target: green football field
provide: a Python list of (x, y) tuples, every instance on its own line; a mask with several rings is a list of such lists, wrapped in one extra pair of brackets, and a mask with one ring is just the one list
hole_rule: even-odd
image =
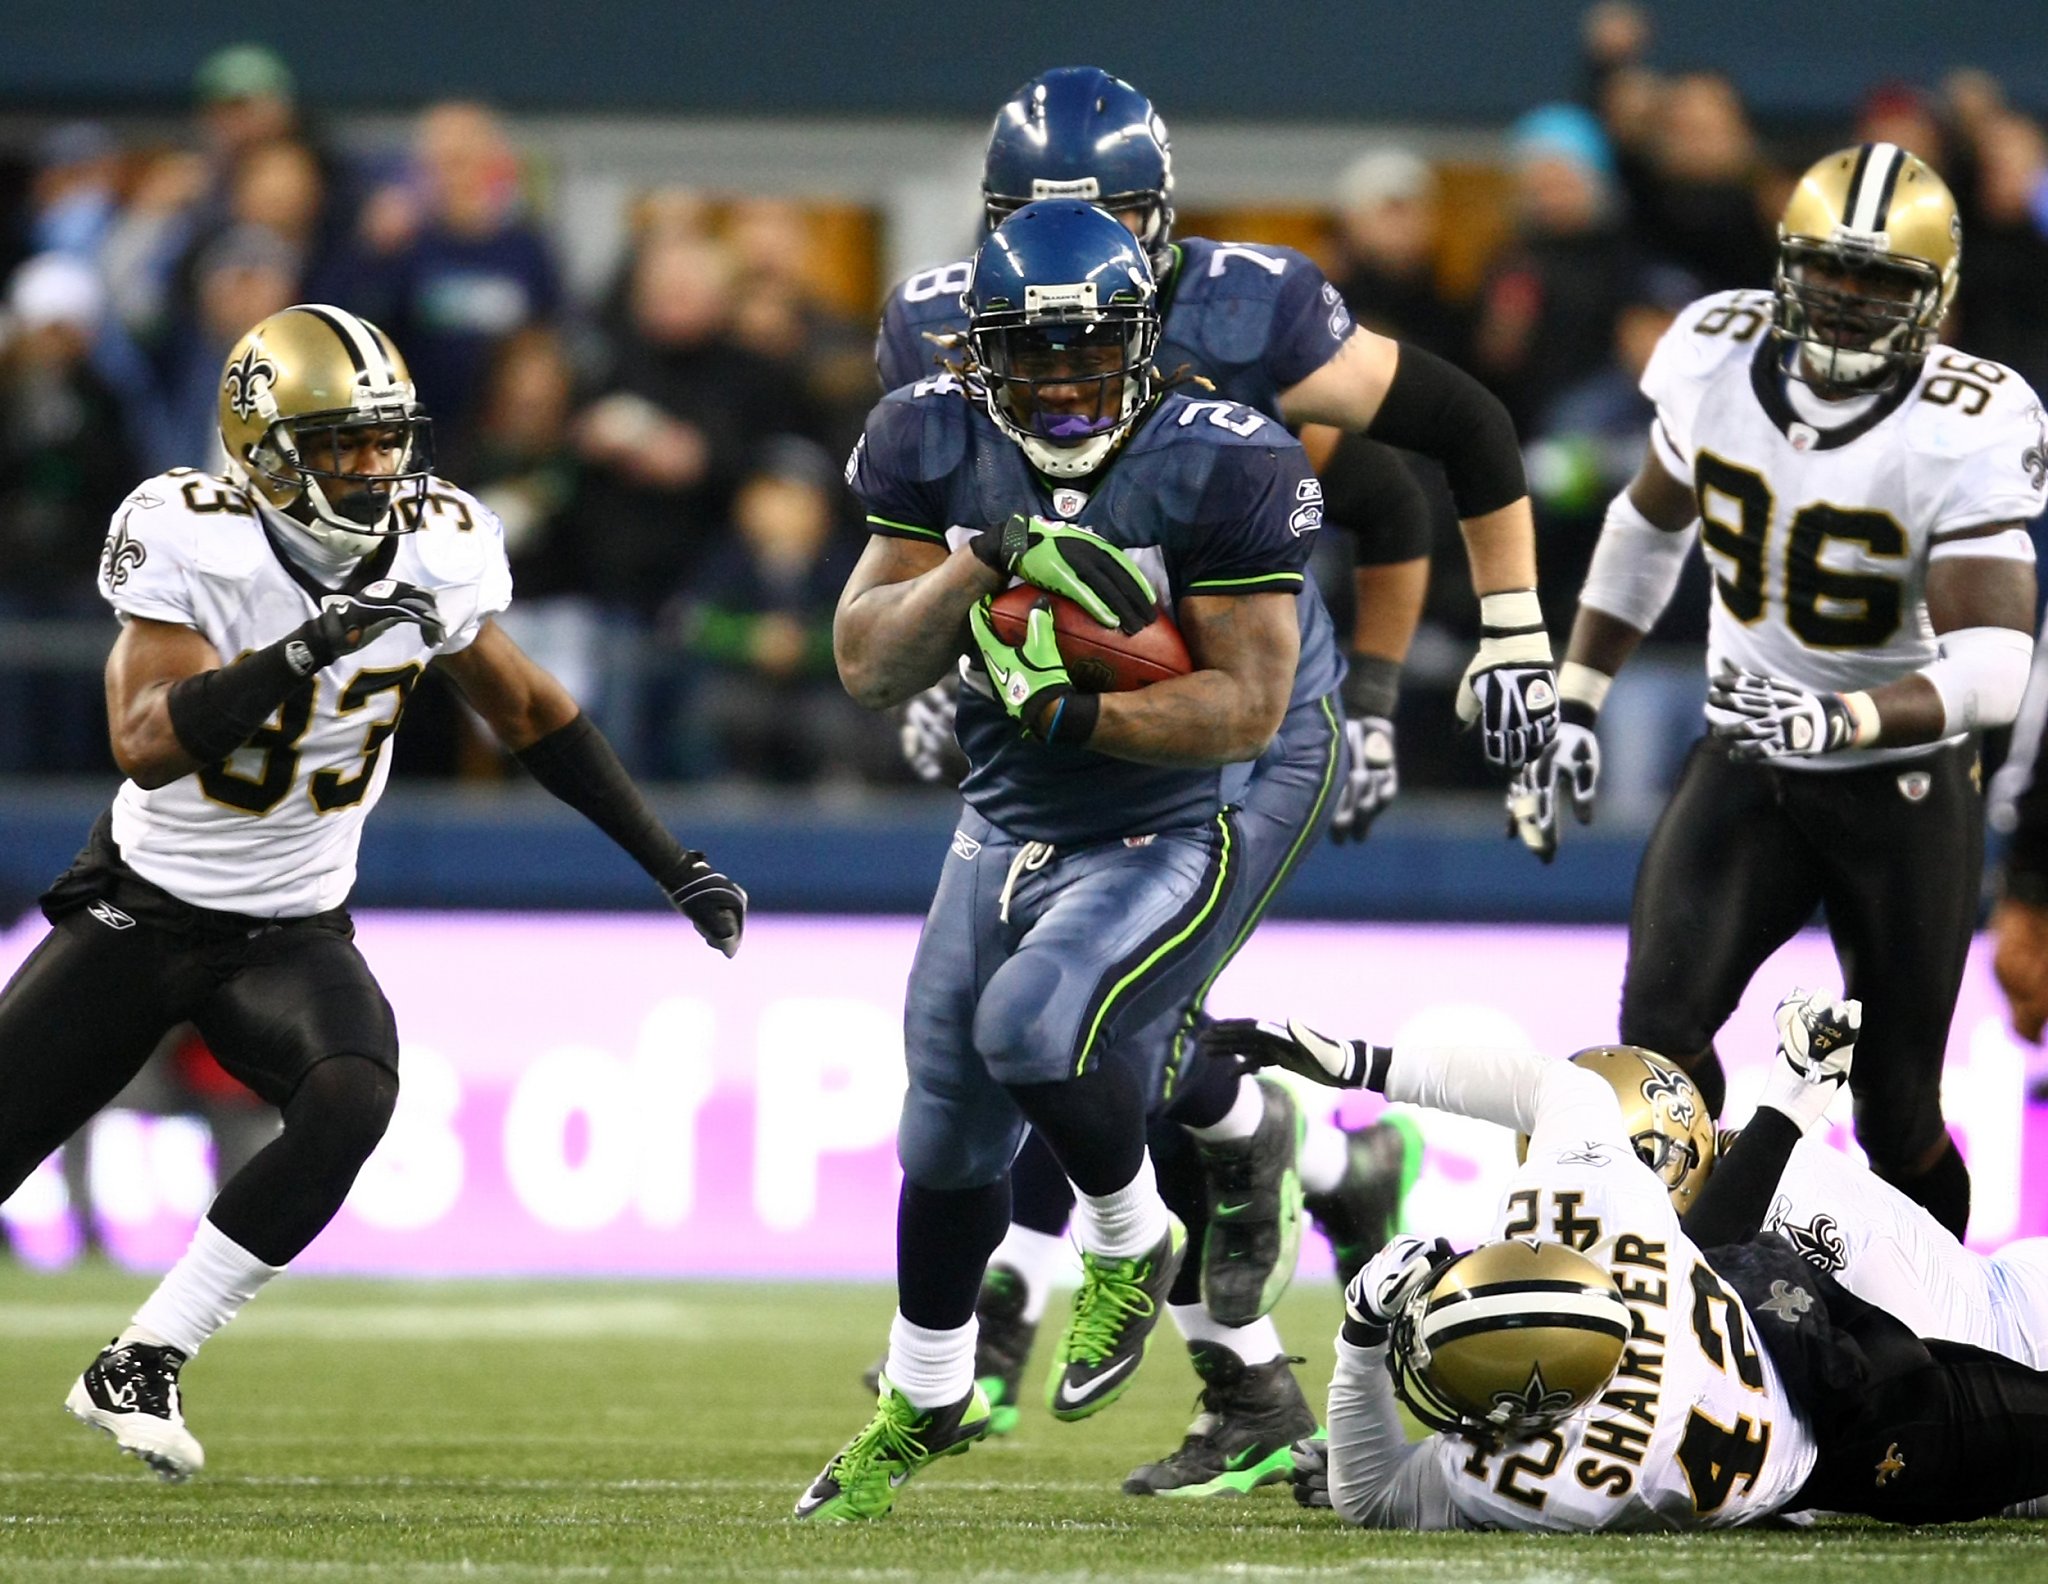
[[(1283, 1488), (1201, 1504), (1124, 1498), (1116, 1487), (1128, 1468), (1177, 1444), (1195, 1389), (1176, 1340), (1162, 1339), (1137, 1387), (1110, 1412), (1076, 1426), (1029, 1414), (1015, 1436), (936, 1466), (907, 1487), (894, 1515), (874, 1526), (814, 1529), (786, 1518), (797, 1492), (867, 1413), (856, 1379), (885, 1330), (890, 1300), (881, 1288), (504, 1283), (431, 1286), (287, 1279), (265, 1295), (186, 1372), (188, 1418), (208, 1450), (208, 1469), (189, 1486), (168, 1487), (61, 1411), (68, 1383), (146, 1290), (147, 1280), (106, 1269), (44, 1277), (0, 1266), (0, 1575), (11, 1584), (99, 1581), (506, 1581), (604, 1580), (1103, 1581), (1465, 1580), (1540, 1584), (1741, 1579), (1743, 1584), (1866, 1584), (2048, 1577), (2048, 1533), (2016, 1523), (1913, 1532), (1830, 1524), (1813, 1533), (1626, 1539), (1368, 1536), (1296, 1507)], [(1281, 1314), (1319, 1398), (1335, 1315), (1334, 1292), (1291, 1294)]]

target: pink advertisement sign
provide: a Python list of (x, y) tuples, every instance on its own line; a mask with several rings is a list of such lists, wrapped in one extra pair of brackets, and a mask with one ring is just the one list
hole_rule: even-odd
[[(296, 1265), (299, 1270), (422, 1276), (585, 1274), (880, 1279), (890, 1274), (897, 1172), (892, 1138), (903, 1081), (899, 1002), (919, 926), (911, 919), (753, 919), (737, 960), (708, 954), (685, 924), (663, 917), (406, 914), (364, 915), (359, 939), (399, 1015), (405, 1087), (394, 1123), (342, 1213)], [(1625, 939), (1621, 929), (1274, 924), (1256, 934), (1210, 998), (1218, 1014), (1286, 1014), (1384, 1043), (1410, 1038), (1524, 1042), (1557, 1054), (1612, 1038)], [(2048, 1231), (2048, 1109), (2026, 1104), (2027, 1052), (2009, 1033), (1980, 941), (1951, 1033), (1945, 1080), (1946, 1107), (1974, 1170), (1973, 1241), (1985, 1246)], [(91, 1179), (105, 1240), (116, 1259), (144, 1268), (172, 1260), (213, 1192), (207, 1134), (193, 1120), (113, 1112), (97, 1123)], [(1468, 1238), (1484, 1223), (1512, 1161), (1512, 1139), (1489, 1125), (1423, 1112), (1429, 1151), (1410, 1217), (1433, 1232)], [(1794, 984), (1840, 990), (1839, 974), (1824, 936), (1798, 938), (1767, 965), (1719, 1043), (1731, 1074), (1730, 1120), (1746, 1113), (1773, 1045), (1771, 1007)], [(40, 1265), (71, 1258), (77, 1236), (61, 1173), (48, 1162), (1, 1208), (18, 1253)], [(9, 973), (42, 933), (36, 918), (0, 938), (0, 974)], [(1347, 1097), (1342, 1120), (1366, 1120), (1379, 1102)], [(1326, 1268), (1324, 1246), (1308, 1238), (1304, 1261)], [(1338, 1107), (1328, 1090), (1307, 1096), (1325, 1114)]]

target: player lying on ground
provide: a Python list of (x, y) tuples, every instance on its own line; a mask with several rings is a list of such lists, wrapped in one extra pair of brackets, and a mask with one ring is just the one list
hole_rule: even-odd
[[(1581, 1530), (1727, 1527), (1782, 1512), (1817, 1508), (1910, 1523), (1977, 1518), (2048, 1491), (2048, 1376), (1972, 1347), (1920, 1339), (1893, 1316), (1856, 1298), (1775, 1238), (1702, 1250), (1679, 1222), (1663, 1181), (1638, 1158), (1613, 1088), (1591, 1070), (1525, 1053), (1421, 1047), (1399, 1051), (1325, 1037), (1305, 1028), (1236, 1022), (1213, 1031), (1218, 1045), (1335, 1082), (1529, 1131), (1527, 1156), (1504, 1198), (1495, 1240), (1464, 1256), (1408, 1238), (1389, 1245), (1350, 1287), (1329, 1416), (1328, 1485), (1331, 1502), (1349, 1521), (1377, 1527)], [(1812, 1126), (1846, 1081), (1861, 1009), (1795, 993), (1779, 1007), (1780, 1051), (1763, 1103), (1797, 1131)], [(1714, 1207), (1713, 1194), (1755, 1194), (1756, 1184), (1733, 1172), (1693, 1208), (1719, 1224), (1740, 1223), (1745, 1210)], [(1438, 1433), (1410, 1448), (1395, 1408), (1396, 1391)]]

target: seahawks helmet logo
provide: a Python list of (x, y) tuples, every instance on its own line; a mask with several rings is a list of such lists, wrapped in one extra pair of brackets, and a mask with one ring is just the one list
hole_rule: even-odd
[(1675, 1074), (1655, 1069), (1641, 1084), (1641, 1093), (1646, 1103), (1656, 1112), (1659, 1101), (1663, 1102), (1662, 1108), (1678, 1125), (1688, 1127), (1694, 1122), (1696, 1113), (1693, 1097), (1687, 1086)]
[(224, 390), (230, 408), (237, 417), (246, 421), (256, 412), (258, 403), (278, 379), (278, 369), (272, 362), (259, 356), (256, 346), (252, 343), (237, 361), (230, 365), (224, 375)]

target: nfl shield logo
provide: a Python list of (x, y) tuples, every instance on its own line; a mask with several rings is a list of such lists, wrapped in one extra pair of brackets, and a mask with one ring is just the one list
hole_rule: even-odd
[(1931, 790), (1932, 779), (1930, 771), (1914, 770), (1898, 775), (1897, 784), (1901, 795), (1910, 803), (1918, 803), (1925, 799)]
[(1802, 453), (1810, 450), (1819, 438), (1818, 431), (1807, 424), (1795, 422), (1788, 427), (1786, 433), (1790, 443), (1795, 450)]
[(1081, 490), (1063, 487), (1053, 490), (1052, 501), (1055, 513), (1062, 521), (1072, 521), (1085, 509), (1089, 496)]

